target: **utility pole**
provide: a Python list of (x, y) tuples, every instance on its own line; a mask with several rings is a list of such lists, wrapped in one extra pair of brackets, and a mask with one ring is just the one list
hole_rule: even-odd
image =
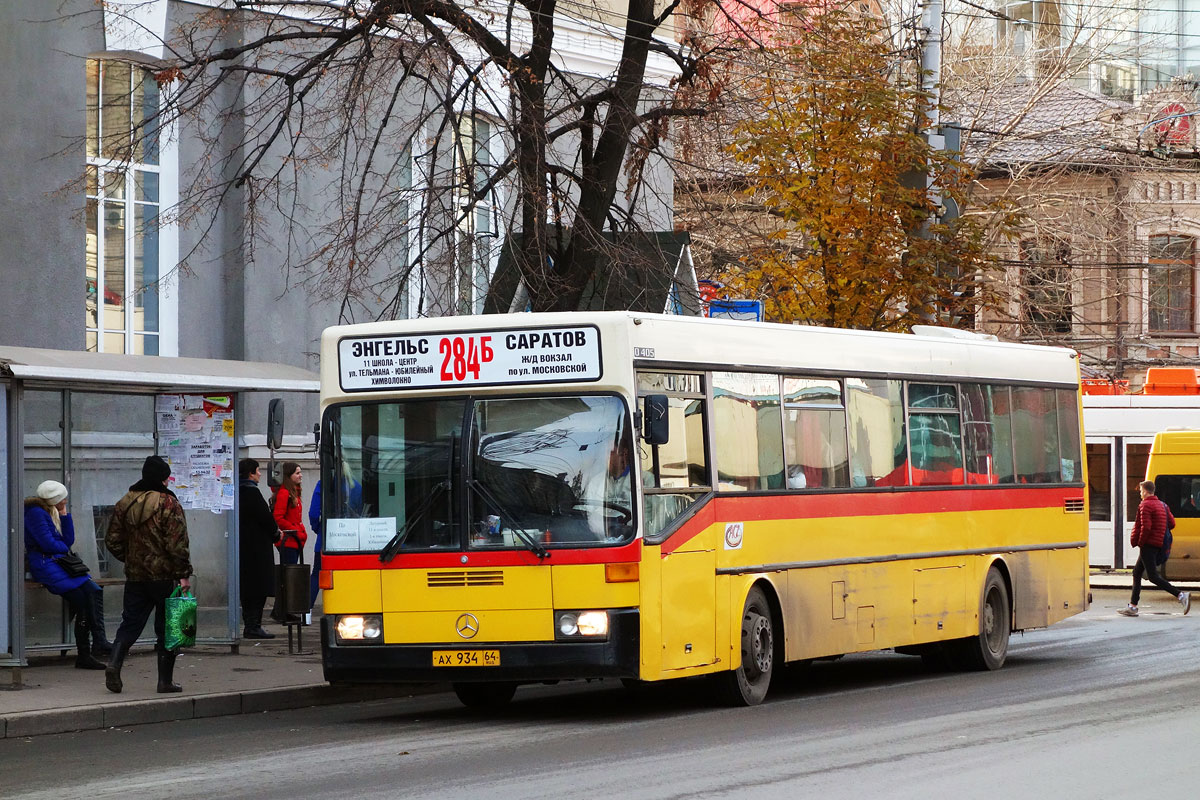
[[(931, 150), (944, 150), (945, 141), (940, 129), (940, 82), (941, 72), (943, 0), (921, 0), (920, 85), (927, 98), (926, 112), (922, 134), (926, 139)], [(922, 224), (920, 235), (925, 238), (932, 236), (930, 228), (935, 216), (940, 215), (942, 202), (940, 189), (936, 183), (932, 163), (926, 174), (926, 194), (935, 210), (934, 214)], [(923, 314), (924, 321), (931, 324), (937, 324), (936, 298), (930, 298), (929, 310)]]
[[(923, 38), (921, 44), (921, 87), (928, 98), (927, 111), (923, 133), (932, 150), (945, 150), (945, 140), (940, 130), (940, 96), (942, 45), (943, 0), (922, 0), (921, 31)], [(927, 191), (935, 207), (941, 207), (940, 189), (936, 184), (931, 170), (927, 179)]]

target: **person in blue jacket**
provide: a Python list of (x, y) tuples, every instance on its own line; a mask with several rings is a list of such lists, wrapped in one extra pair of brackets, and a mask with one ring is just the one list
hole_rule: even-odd
[(32, 578), (42, 584), (53, 594), (61, 596), (67, 601), (74, 623), (74, 633), (77, 645), (76, 667), (81, 669), (104, 670), (106, 665), (95, 656), (109, 656), (113, 647), (105, 633), (102, 590), (88, 575), (70, 576), (55, 558), (69, 553), (75, 541), (75, 533), (72, 518), (66, 507), (67, 489), (62, 483), (48, 479), (37, 486), (36, 495), (24, 501), (25, 548), (29, 572)]
[[(322, 482), (318, 478), (311, 498), (308, 511), (310, 526), (315, 535), (313, 567), (310, 579), (310, 609), (314, 606), (320, 589), (319, 582), (319, 573), (321, 566), (321, 554), (323, 538), (322, 521)], [(362, 484), (354, 479), (347, 468), (343, 465), (344, 480), (342, 486), (350, 512), (357, 514), (362, 512)]]
[(321, 524), (321, 481), (319, 478), (315, 485), (308, 512), (310, 526), (315, 535), (313, 564), (310, 579), (310, 610), (314, 607), (319, 591), (319, 573), (321, 566), (322, 531)]

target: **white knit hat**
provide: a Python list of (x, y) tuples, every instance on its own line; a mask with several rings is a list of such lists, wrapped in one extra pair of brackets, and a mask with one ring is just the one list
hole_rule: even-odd
[(39, 498), (46, 501), (52, 505), (57, 505), (66, 499), (68, 495), (67, 489), (62, 483), (52, 480), (46, 480), (37, 487), (36, 493)]

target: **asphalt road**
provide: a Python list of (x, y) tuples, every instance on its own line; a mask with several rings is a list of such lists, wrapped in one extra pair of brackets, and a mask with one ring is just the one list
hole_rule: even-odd
[(10, 799), (106, 798), (436, 798), (447, 800), (590, 797), (663, 798), (1128, 798), (1154, 791), (1191, 796), (1200, 782), (1200, 615), (1181, 616), (1177, 605), (1147, 594), (1139, 620), (1116, 616), (1124, 593), (1098, 591), (1091, 611), (1050, 629), (1014, 636), (1007, 666), (995, 673), (929, 673), (916, 658), (878, 652), (821, 664), (773, 692), (759, 708), (714, 708), (703, 686), (687, 683), (649, 691), (629, 691), (612, 682), (522, 688), (510, 708), (491, 716), (467, 712), (451, 695), (0, 741), (0, 796)]

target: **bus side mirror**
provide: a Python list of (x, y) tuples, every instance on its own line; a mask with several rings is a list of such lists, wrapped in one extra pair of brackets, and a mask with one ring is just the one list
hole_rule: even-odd
[(281, 397), (269, 400), (266, 437), (268, 450), (279, 450), (282, 444), (284, 425), (284, 401)]
[(650, 445), (663, 445), (669, 441), (669, 404), (667, 395), (649, 395), (644, 398), (644, 405), (642, 439)]

